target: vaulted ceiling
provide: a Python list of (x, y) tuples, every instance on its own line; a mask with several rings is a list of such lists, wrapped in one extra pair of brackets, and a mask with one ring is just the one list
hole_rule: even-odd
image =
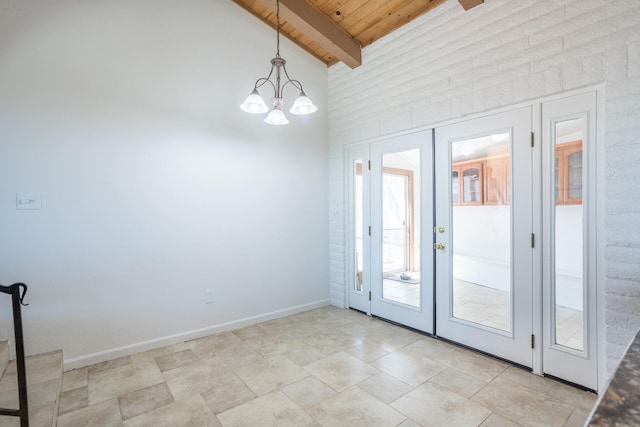
[[(342, 61), (353, 69), (361, 65), (361, 49), (442, 4), (448, 0), (280, 0), (280, 12), (281, 34), (290, 39), (329, 66)], [(276, 25), (276, 0), (232, 0), (236, 3), (275, 29)], [(457, 0), (465, 10), (483, 3), (484, 0)]]

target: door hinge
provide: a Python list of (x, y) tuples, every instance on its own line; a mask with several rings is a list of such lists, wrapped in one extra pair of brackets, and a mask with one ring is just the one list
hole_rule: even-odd
[(371, 291), (369, 291), (368, 296), (369, 301), (371, 301)]
[(535, 235), (533, 232), (531, 235), (531, 248), (535, 248)]
[(368, 170), (371, 170), (371, 160), (368, 160)]
[(371, 226), (368, 226), (368, 235), (371, 236)]
[(532, 333), (531, 338), (531, 348), (534, 349), (535, 347), (535, 337)]
[(531, 132), (531, 147), (534, 147), (534, 132)]

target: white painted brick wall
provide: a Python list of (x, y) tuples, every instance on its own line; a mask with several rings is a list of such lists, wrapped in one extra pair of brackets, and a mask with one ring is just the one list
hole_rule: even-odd
[(456, 0), (450, 1), (363, 50), (363, 66), (353, 70), (341, 64), (329, 68), (330, 180), (330, 208), (339, 210), (330, 223), (331, 267), (331, 295), (334, 305), (343, 306), (345, 299), (345, 214), (344, 147), (348, 144), (489, 110), (598, 83), (606, 83), (605, 118), (606, 188), (605, 192), (607, 345), (608, 369), (612, 370), (640, 325), (640, 122), (640, 0), (488, 0), (482, 5), (465, 12)]

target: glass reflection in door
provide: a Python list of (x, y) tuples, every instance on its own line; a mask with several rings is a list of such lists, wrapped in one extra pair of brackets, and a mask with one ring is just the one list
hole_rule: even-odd
[(383, 279), (382, 298), (419, 308), (420, 304), (420, 247), (419, 243), (420, 217), (419, 213), (420, 199), (419, 183), (420, 171), (420, 149), (415, 149), (401, 152), (387, 153), (382, 156), (382, 273)]
[(508, 332), (512, 331), (511, 228), (510, 144), (510, 132), (500, 132), (477, 138), (455, 141), (451, 145), (452, 261), (452, 291), (453, 317), (485, 326)]
[(584, 350), (583, 275), (583, 221), (582, 184), (583, 118), (555, 122), (555, 161), (556, 165), (554, 185), (555, 191), (554, 258), (555, 342), (554, 343), (580, 351)]
[(353, 214), (354, 226), (353, 245), (355, 252), (354, 256), (355, 264), (355, 269), (354, 291), (363, 292), (364, 258), (364, 245), (363, 236), (364, 232), (363, 207), (364, 203), (363, 176), (362, 170), (363, 163), (362, 159), (356, 159), (353, 165), (353, 194), (354, 199)]

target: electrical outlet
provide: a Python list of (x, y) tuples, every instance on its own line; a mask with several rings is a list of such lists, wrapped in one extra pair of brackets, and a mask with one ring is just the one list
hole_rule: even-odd
[(213, 289), (207, 289), (205, 292), (205, 303), (208, 304), (212, 303), (214, 302), (214, 298)]

